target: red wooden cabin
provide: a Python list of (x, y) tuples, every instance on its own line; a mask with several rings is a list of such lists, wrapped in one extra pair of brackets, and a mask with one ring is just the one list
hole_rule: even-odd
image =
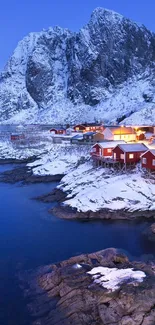
[(126, 142), (119, 140), (121, 141), (109, 141), (109, 142), (107, 141), (99, 143), (94, 144), (91, 150), (91, 155), (94, 156), (108, 157), (112, 157), (113, 153), (113, 149), (119, 144), (122, 143), (122, 144)]
[(105, 128), (103, 127), (105, 126), (97, 124), (93, 123), (95, 124), (91, 123), (86, 123), (82, 124), (79, 124), (75, 126), (74, 125), (74, 130), (77, 132), (87, 132), (91, 131), (93, 132), (98, 131), (103, 132)]
[(144, 144), (138, 143), (136, 144), (121, 144), (116, 146), (113, 150), (113, 159), (120, 162), (121, 163), (128, 164), (132, 163), (136, 163), (140, 161), (141, 155), (147, 151), (148, 149)]
[(148, 150), (143, 154), (141, 156), (141, 161), (142, 167), (150, 170), (155, 170), (155, 149), (153, 150), (150, 149)]
[(26, 139), (25, 138), (24, 134), (12, 134), (11, 137), (11, 141), (15, 141), (20, 140)]
[(57, 134), (61, 134), (59, 135), (63, 134), (62, 135), (66, 133), (66, 130), (63, 128), (52, 128), (50, 131), (50, 133)]

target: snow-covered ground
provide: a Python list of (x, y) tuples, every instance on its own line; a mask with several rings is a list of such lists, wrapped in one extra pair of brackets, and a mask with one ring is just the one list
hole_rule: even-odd
[(137, 169), (133, 172), (122, 174), (111, 173), (110, 170), (103, 168), (93, 168), (91, 161), (83, 164), (65, 176), (58, 187), (62, 190), (68, 193), (67, 200), (64, 204), (77, 209), (77, 211), (85, 212), (90, 211), (96, 212), (102, 209), (108, 209), (112, 211), (123, 209), (129, 210), (130, 212), (138, 210), (155, 210), (155, 185), (150, 179), (144, 178), (141, 171)]
[[(21, 146), (20, 148), (9, 141), (0, 141), (0, 159), (13, 159), (22, 160), (35, 156), (39, 156), (45, 152), (46, 152), (47, 149), (44, 143), (44, 142), (38, 144), (38, 147), (36, 144), (33, 148), (33, 146), (25, 147), (27, 146)], [(49, 144), (48, 145), (49, 147)]]
[(27, 164), (29, 167), (33, 168), (33, 174), (36, 175), (43, 176), (48, 175), (65, 174), (76, 168), (83, 158), (84, 159), (89, 160), (90, 156), (89, 151), (90, 153), (90, 146), (88, 145), (82, 145), (80, 146), (76, 145), (72, 145), (65, 143), (61, 144), (53, 144), (48, 152), (44, 155), (38, 160), (32, 163)]
[(94, 280), (94, 283), (98, 284), (105, 288), (109, 290), (114, 291), (120, 288), (120, 286), (124, 283), (134, 284), (135, 282), (137, 283), (141, 283), (146, 276), (144, 272), (142, 271), (136, 271), (131, 268), (126, 269), (122, 269), (103, 267), (96, 267), (91, 270), (92, 271), (86, 272), (91, 275), (93, 280)]

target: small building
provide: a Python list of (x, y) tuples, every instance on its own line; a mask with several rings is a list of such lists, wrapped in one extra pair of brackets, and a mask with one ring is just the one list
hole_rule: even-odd
[(83, 144), (83, 134), (76, 134), (78, 135), (74, 135), (71, 139), (70, 141), (71, 143), (72, 144)]
[(104, 139), (104, 137), (103, 133), (97, 132), (87, 132), (83, 134), (83, 141), (86, 143), (95, 143), (101, 141), (105, 140)]
[(100, 143), (96, 143), (92, 146), (91, 153), (92, 157), (112, 157), (113, 155), (113, 151), (112, 151), (118, 144), (122, 144), (126, 142), (119, 140), (121, 141), (105, 141)]
[(147, 169), (150, 170), (155, 171), (155, 149), (148, 149), (146, 152), (141, 155), (141, 163), (142, 167)]
[(58, 128), (54, 128), (50, 129), (50, 133), (54, 135), (55, 134), (60, 134), (61, 135), (66, 133), (66, 132), (65, 128), (61, 127), (56, 127)]
[(148, 149), (148, 147), (141, 143), (138, 143), (134, 144), (120, 144), (116, 146), (113, 150), (113, 159), (120, 162), (120, 163), (127, 164), (133, 164), (139, 162), (141, 158), (141, 155), (147, 151)]
[(11, 141), (17, 141), (25, 139), (25, 135), (23, 134), (11, 134)]
[(93, 132), (98, 131), (103, 132), (104, 128), (105, 129), (103, 125), (101, 125), (93, 123), (86, 123), (82, 124), (79, 124), (75, 126), (74, 125), (74, 130), (77, 132), (84, 132), (82, 133), (91, 131)]
[(75, 131), (74, 129), (69, 127), (69, 128), (66, 129), (66, 135), (70, 135), (76, 132)]
[(103, 132), (105, 140), (123, 140), (128, 142), (132, 141), (136, 141), (136, 133), (134, 129), (130, 127), (119, 126), (117, 127), (107, 127)]

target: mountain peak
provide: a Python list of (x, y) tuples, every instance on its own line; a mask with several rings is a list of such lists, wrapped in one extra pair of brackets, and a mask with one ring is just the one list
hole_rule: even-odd
[(94, 10), (91, 16), (90, 22), (78, 33), (73, 33), (69, 30), (58, 27), (50, 28), (41, 32), (28, 34), (29, 36), (20, 41), (14, 53), (8, 62), (4, 71), (0, 76), (0, 121), (7, 120), (8, 123), (15, 123), (25, 121), (29, 122), (68, 123), (91, 121), (102, 119), (109, 123), (128, 117), (139, 110), (145, 109), (145, 121), (146, 117), (147, 107), (149, 117), (149, 108), (152, 107), (155, 95), (155, 85), (154, 81), (155, 75), (154, 67), (155, 57), (155, 35), (151, 33), (145, 28), (139, 28), (139, 26), (116, 12), (99, 7)]
[(92, 11), (91, 19), (95, 19), (99, 17), (105, 19), (117, 19), (122, 20), (124, 17), (120, 14), (116, 12), (115, 11), (100, 7), (96, 7), (98, 8), (94, 9), (93, 13)]

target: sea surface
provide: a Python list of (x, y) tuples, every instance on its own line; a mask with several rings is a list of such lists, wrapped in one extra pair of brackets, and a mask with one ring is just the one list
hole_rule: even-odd
[[(19, 183), (15, 185), (0, 183), (0, 325), (30, 325), (32, 320), (29, 316), (26, 306), (26, 302), (19, 287), (17, 275), (18, 270), (33, 269), (39, 266), (69, 258), (76, 255), (93, 252), (110, 247), (115, 247), (127, 251), (132, 258), (144, 258), (145, 254), (155, 254), (155, 247), (146, 240), (142, 235), (142, 231), (148, 225), (144, 222), (138, 223), (134, 223), (127, 221), (119, 221), (85, 222), (61, 220), (48, 213), (48, 209), (54, 204), (47, 204), (31, 199), (37, 196), (50, 192), (57, 184), (56, 183), (23, 185)], [(12, 165), (0, 166), (0, 172), (11, 169)]]

